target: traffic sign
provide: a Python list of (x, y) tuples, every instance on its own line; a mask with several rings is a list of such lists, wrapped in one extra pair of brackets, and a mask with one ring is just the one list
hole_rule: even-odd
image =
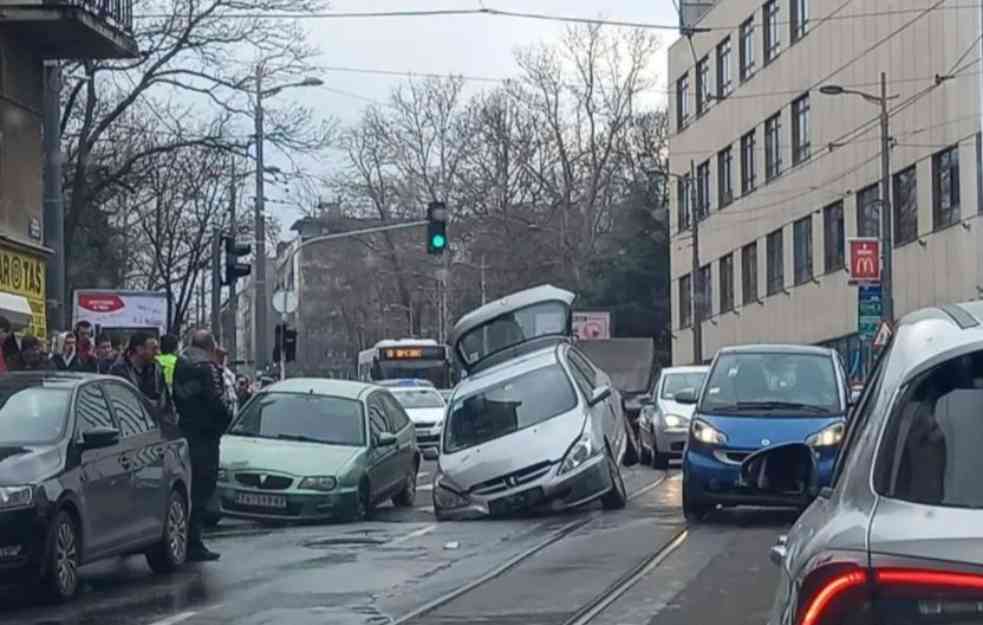
[(874, 338), (878, 332), (882, 311), (882, 294), (881, 285), (862, 285), (858, 289), (858, 333), (862, 340), (868, 341)]
[(893, 330), (890, 323), (887, 321), (882, 321), (873, 342), (873, 346), (876, 348), (882, 348), (886, 346), (893, 334)]
[(272, 304), (275, 310), (282, 315), (294, 313), (298, 304), (295, 290), (281, 290), (276, 291), (273, 296)]
[(880, 240), (876, 238), (848, 238), (849, 278), (851, 284), (862, 283), (879, 283), (881, 267), (880, 256)]

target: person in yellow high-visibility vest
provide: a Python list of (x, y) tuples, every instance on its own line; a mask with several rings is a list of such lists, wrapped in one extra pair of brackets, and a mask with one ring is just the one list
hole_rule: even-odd
[(179, 343), (176, 336), (168, 334), (161, 337), (160, 344), (160, 353), (156, 358), (163, 371), (165, 381), (168, 387), (173, 387), (174, 373), (178, 358), (177, 353), (179, 347)]

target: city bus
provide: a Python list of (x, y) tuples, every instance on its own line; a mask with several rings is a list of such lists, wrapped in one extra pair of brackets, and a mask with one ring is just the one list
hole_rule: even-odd
[(437, 389), (447, 389), (453, 386), (451, 367), (446, 346), (431, 339), (393, 339), (380, 341), (371, 348), (361, 351), (358, 356), (357, 369), (357, 379), (367, 382), (400, 379), (419, 379), (431, 381)]

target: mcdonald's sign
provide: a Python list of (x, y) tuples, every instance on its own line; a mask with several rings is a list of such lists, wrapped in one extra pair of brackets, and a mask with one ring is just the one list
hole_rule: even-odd
[(880, 281), (881, 264), (880, 253), (880, 240), (876, 238), (850, 238), (848, 242), (848, 265), (851, 283), (876, 283)]

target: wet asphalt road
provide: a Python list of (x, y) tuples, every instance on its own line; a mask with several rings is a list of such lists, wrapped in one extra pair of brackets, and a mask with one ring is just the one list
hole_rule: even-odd
[(433, 464), (423, 465), (415, 509), (380, 508), (369, 523), (272, 528), (225, 520), (210, 536), (209, 546), (223, 554), (220, 562), (189, 566), (171, 578), (151, 576), (142, 556), (112, 560), (84, 567), (81, 595), (67, 606), (38, 605), (16, 590), (0, 590), (0, 623), (29, 625), (203, 625), (234, 623), (244, 625), (439, 625), (488, 624), (559, 625), (581, 623), (613, 625), (666, 625), (726, 622), (730, 625), (760, 625), (766, 621), (779, 571), (767, 559), (768, 549), (795, 519), (788, 513), (754, 510), (719, 511), (698, 526), (687, 528), (680, 509), (680, 475), (676, 469), (667, 473), (640, 466), (625, 470), (626, 484), (633, 497), (625, 511), (603, 513), (597, 505), (565, 514), (495, 521), (436, 523), (432, 513), (429, 486)]

